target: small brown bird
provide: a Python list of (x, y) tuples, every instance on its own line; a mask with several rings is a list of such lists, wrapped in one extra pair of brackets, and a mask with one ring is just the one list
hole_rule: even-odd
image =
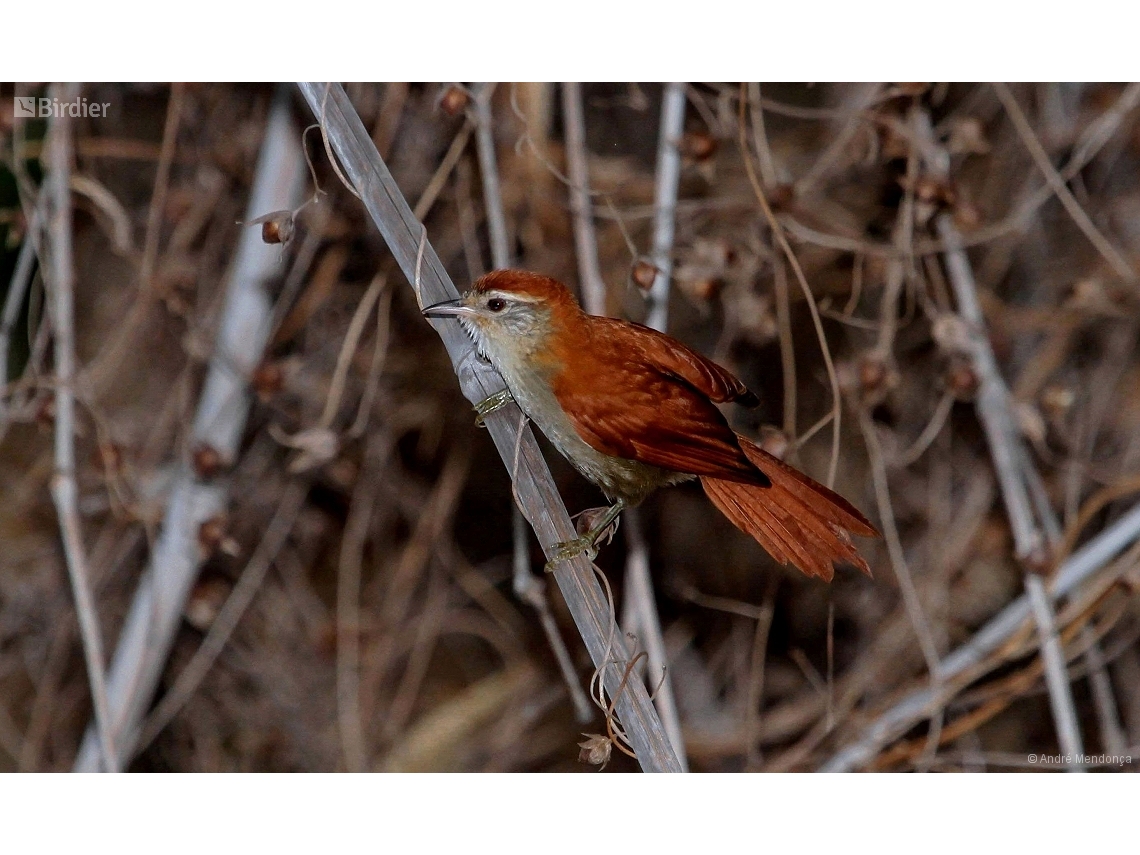
[(481, 277), (461, 299), (429, 306), (423, 313), (429, 317), (456, 317), (506, 383), (508, 389), (476, 407), (484, 415), (512, 400), (579, 471), (615, 503), (586, 535), (558, 547), (554, 562), (585, 552), (594, 557), (598, 542), (624, 508), (636, 505), (658, 487), (699, 477), (706, 494), (728, 519), (759, 542), (780, 564), (793, 564), (806, 574), (830, 581), (834, 562), (848, 562), (870, 574), (868, 565), (853, 546), (850, 535), (879, 536), (874, 527), (845, 499), (769, 454), (732, 430), (715, 403), (733, 402), (756, 407), (759, 399), (729, 372), (666, 335), (640, 325), (585, 313), (565, 286), (550, 277), (517, 270), (499, 270)]

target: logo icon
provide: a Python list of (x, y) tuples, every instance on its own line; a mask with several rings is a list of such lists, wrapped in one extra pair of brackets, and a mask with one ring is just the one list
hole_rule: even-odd
[(14, 118), (36, 118), (36, 98), (33, 96), (16, 96), (14, 103)]

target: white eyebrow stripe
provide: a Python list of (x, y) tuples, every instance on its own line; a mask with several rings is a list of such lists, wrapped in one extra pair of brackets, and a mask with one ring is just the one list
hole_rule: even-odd
[(509, 301), (515, 301), (534, 304), (539, 301), (539, 297), (511, 292), (506, 292), (498, 290), (492, 290), (485, 293), (488, 299), (497, 297)]

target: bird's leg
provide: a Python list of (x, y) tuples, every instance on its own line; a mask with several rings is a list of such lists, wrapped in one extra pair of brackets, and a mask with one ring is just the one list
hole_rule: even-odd
[(622, 511), (627, 507), (624, 500), (619, 498), (604, 514), (596, 525), (585, 534), (573, 540), (556, 544), (553, 556), (545, 565), (546, 572), (552, 572), (558, 563), (585, 554), (592, 560), (597, 556), (598, 543), (606, 532), (614, 525)]
[(499, 392), (489, 396), (474, 406), (474, 408), (477, 414), (475, 422), (477, 426), (483, 426), (484, 422), (486, 416), (514, 401), (512, 394), (508, 388), (505, 388)]

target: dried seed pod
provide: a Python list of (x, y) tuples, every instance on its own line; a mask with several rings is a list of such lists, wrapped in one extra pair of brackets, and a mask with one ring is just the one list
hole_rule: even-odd
[(1048, 384), (1041, 392), (1039, 398), (1041, 406), (1052, 419), (1060, 419), (1068, 414), (1076, 400), (1076, 392), (1071, 388), (1057, 384)]
[(720, 278), (705, 277), (707, 278), (679, 280), (683, 292), (690, 297), (699, 302), (707, 302), (713, 299), (720, 292), (723, 282)]
[(285, 244), (291, 240), (295, 232), (294, 215), (292, 211), (278, 210), (261, 216), (250, 221), (249, 225), (262, 224), (262, 240), (268, 244)]
[(886, 383), (888, 372), (886, 362), (879, 354), (865, 354), (860, 360), (858, 366), (860, 387), (866, 392), (878, 391)]
[(980, 384), (980, 380), (970, 360), (961, 356), (955, 356), (951, 360), (943, 377), (946, 387), (958, 401), (968, 401), (973, 400)]
[(1025, 572), (1040, 576), (1048, 576), (1052, 570), (1053, 566), (1052, 551), (1046, 543), (1039, 543), (1028, 554), (1020, 558), (1020, 564)]
[(464, 87), (453, 83), (444, 89), (438, 100), (438, 108), (449, 116), (455, 117), (463, 113), (470, 102), (470, 95)]
[(949, 355), (960, 354), (968, 354), (972, 349), (972, 337), (970, 329), (966, 322), (958, 315), (951, 313), (943, 313), (934, 320), (931, 330), (932, 337), (939, 348), (942, 352)]
[(980, 120), (974, 117), (961, 117), (951, 122), (947, 144), (947, 149), (952, 154), (986, 154), (991, 150), (991, 146), (985, 136), (984, 127)]
[(913, 189), (916, 201), (933, 205), (952, 205), (957, 201), (958, 195), (956, 188), (951, 181), (930, 175), (920, 175), (912, 182), (905, 176), (899, 178), (898, 183), (905, 189)]
[(723, 238), (698, 238), (685, 254), (684, 261), (678, 266), (674, 277), (681, 290), (688, 296), (699, 303), (707, 302), (716, 296), (723, 285), (729, 266), (736, 260), (736, 253), (731, 243)]
[(228, 534), (228, 521), (224, 515), (215, 515), (202, 522), (198, 531), (198, 542), (200, 550), (204, 558), (219, 553), (233, 557), (240, 555), (240, 547), (236, 540)]
[(719, 144), (717, 139), (706, 131), (692, 131), (684, 134), (678, 142), (678, 149), (683, 157), (698, 162), (704, 162), (711, 158), (716, 152)]
[(1040, 411), (1031, 403), (1023, 401), (1013, 402), (1012, 411), (1020, 431), (1034, 446), (1043, 446), (1045, 442), (1047, 431), (1046, 423)]
[(261, 363), (254, 371), (251, 377), (251, 384), (261, 403), (267, 403), (282, 389), (284, 382), (284, 372), (280, 361), (267, 361)]
[(653, 264), (647, 260), (641, 259), (634, 264), (631, 273), (631, 277), (636, 286), (644, 291), (648, 291), (653, 285), (660, 270)]
[(34, 420), (38, 428), (42, 430), (51, 430), (54, 426), (56, 415), (56, 404), (54, 394), (49, 394), (41, 397), (36, 407)]
[(228, 582), (215, 576), (210, 578), (198, 580), (191, 592), (183, 612), (184, 619), (193, 627), (201, 632), (207, 632), (215, 621), (231, 591), (232, 587)]
[(198, 478), (202, 480), (208, 480), (213, 478), (222, 470), (224, 463), (222, 456), (213, 446), (205, 443), (199, 443), (192, 452), (192, 460), (193, 468)]
[(899, 379), (897, 371), (890, 362), (887, 356), (878, 351), (868, 351), (858, 359), (855, 372), (860, 397), (865, 405), (872, 406), (884, 401), (888, 393), (898, 385)]
[(320, 426), (304, 429), (293, 435), (287, 434), (276, 425), (271, 425), (269, 429), (271, 436), (282, 445), (295, 449), (301, 452), (292, 459), (287, 468), (290, 473), (297, 474), (324, 465), (333, 459), (339, 451), (340, 443), (338, 435), (330, 429)]
[(204, 555), (211, 555), (217, 551), (226, 535), (227, 525), (225, 517), (221, 515), (215, 515), (200, 523), (197, 536), (199, 546)]
[(579, 762), (587, 763), (598, 766), (603, 769), (609, 762), (612, 752), (612, 741), (606, 736), (599, 734), (582, 733), (587, 738), (578, 744), (581, 750), (579, 756)]
[(1064, 301), (1064, 307), (1096, 315), (1101, 315), (1113, 317), (1132, 317), (1135, 313), (1128, 311), (1128, 296), (1117, 284), (1107, 282), (1097, 275), (1074, 282), (1071, 295)]

